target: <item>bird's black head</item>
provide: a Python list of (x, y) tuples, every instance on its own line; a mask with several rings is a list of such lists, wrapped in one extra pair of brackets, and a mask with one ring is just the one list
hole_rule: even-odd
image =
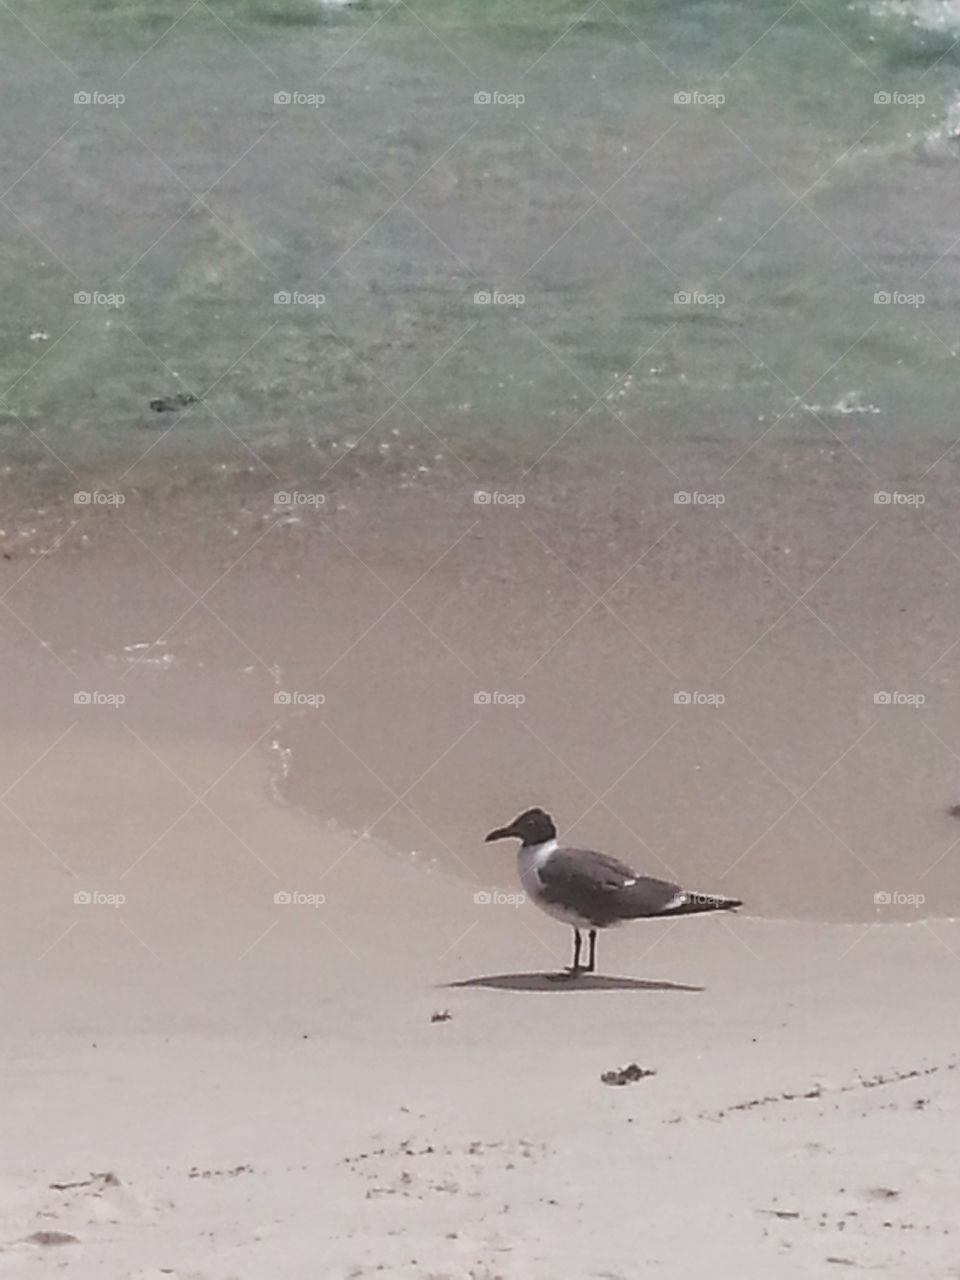
[(486, 842), (509, 838), (519, 838), (524, 845), (532, 845), (541, 844), (556, 838), (557, 831), (553, 821), (549, 814), (539, 808), (532, 808), (521, 814), (508, 826), (491, 831), (485, 838)]

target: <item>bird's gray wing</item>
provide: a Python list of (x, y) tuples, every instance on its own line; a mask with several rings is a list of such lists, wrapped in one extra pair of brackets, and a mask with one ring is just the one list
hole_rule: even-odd
[(681, 893), (679, 886), (673, 883), (638, 875), (629, 866), (608, 855), (590, 850), (562, 848), (552, 853), (538, 870), (545, 900), (572, 908), (597, 923), (662, 913)]

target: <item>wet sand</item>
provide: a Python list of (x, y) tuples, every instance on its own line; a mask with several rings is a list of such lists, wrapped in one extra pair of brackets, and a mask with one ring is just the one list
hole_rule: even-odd
[[(203, 730), (261, 742), (274, 795), (317, 818), (372, 832), (406, 856), (477, 883), (513, 874), (508, 860), (479, 844), (482, 833), (532, 802), (547, 807), (570, 837), (615, 851), (648, 871), (744, 898), (755, 912), (777, 918), (882, 922), (955, 916), (960, 905), (956, 855), (957, 742), (954, 722), (959, 531), (949, 461), (927, 477), (922, 509), (876, 505), (873, 480), (841, 450), (778, 442), (717, 483), (718, 467), (699, 485), (726, 498), (720, 507), (675, 504), (675, 478), (661, 467), (592, 471), (589, 442), (568, 443), (563, 457), (523, 476), (504, 472), (410, 477), (365, 474), (362, 459), (279, 478), (231, 477), (204, 502), (174, 477), (162, 493), (131, 488), (121, 507), (76, 506), (62, 487), (15, 522), (27, 537), (7, 536), (5, 635), (12, 710), (19, 719), (63, 728), (74, 719), (77, 688), (124, 693), (123, 720), (142, 735)], [(696, 493), (704, 465), (673, 451), (673, 470)], [(898, 458), (872, 453), (872, 468), (895, 488)], [(84, 709), (107, 732), (124, 739), (109, 706)], [(519, 494), (520, 506), (475, 503), (475, 492)], [(275, 489), (318, 498), (318, 505), (274, 505)]]

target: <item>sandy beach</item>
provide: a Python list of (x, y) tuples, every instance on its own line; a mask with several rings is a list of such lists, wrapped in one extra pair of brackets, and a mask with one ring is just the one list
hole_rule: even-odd
[[(235, 1280), (277, 1271), (296, 1280), (318, 1277), (748, 1276), (868, 1273), (893, 1277), (956, 1276), (954, 1137), (959, 1097), (953, 1017), (960, 932), (955, 924), (868, 927), (770, 923), (750, 917), (650, 925), (603, 937), (604, 975), (569, 986), (546, 979), (565, 956), (566, 934), (525, 907), (481, 905), (456, 881), (403, 866), (384, 849), (269, 805), (260, 768), (242, 763), (206, 802), (195, 809), (129, 873), (136, 809), (161, 830), (185, 807), (160, 770), (80, 728), (17, 788), (18, 812), (56, 784), (67, 821), (39, 829), (52, 848), (76, 850), (78, 882), (14, 822), (5, 823), (3, 1010), (8, 1027), (1, 1275), (21, 1278), (54, 1266), (68, 1275)], [(91, 759), (106, 763), (124, 803), (108, 831), (85, 777)], [(163, 741), (155, 749), (175, 767), (222, 773), (222, 744), (193, 743), (179, 754)], [(75, 883), (127, 897), (121, 905), (73, 906)], [(601, 1075), (634, 1063), (656, 1074), (623, 1086), (603, 1084)], [(277, 883), (296, 900), (274, 905)], [(509, 886), (509, 868), (500, 863), (494, 879)]]
[[(460, 883), (406, 867), (374, 844), (278, 810), (264, 798), (262, 769), (242, 763), (207, 801), (193, 811), (127, 877), (118, 872), (145, 833), (129, 831), (137, 809), (162, 829), (185, 807), (159, 771), (80, 729), (17, 789), (22, 810), (44, 771), (70, 818), (39, 830), (53, 848), (77, 850), (79, 883), (127, 898), (121, 905), (73, 906), (74, 878), (14, 822), (4, 823), (3, 1004), (7, 1035), (2, 1275), (22, 1278), (54, 1267), (66, 1275), (237, 1280), (274, 1271), (292, 1278), (378, 1276), (483, 1278), (855, 1274), (956, 1277), (957, 1050), (952, 1029), (960, 932), (955, 924), (867, 926), (779, 924), (748, 917), (650, 925), (603, 937), (603, 976), (559, 985), (545, 977), (565, 958), (566, 934), (525, 907), (479, 905)], [(90, 758), (106, 763), (124, 803), (107, 831), (101, 804), (82, 794)], [(224, 766), (219, 744), (155, 745), (168, 762), (218, 775)], [(621, 1086), (602, 1083), (602, 1074), (634, 1063), (655, 1075)], [(287, 886), (295, 901), (275, 906), (274, 885)]]
[[(960, 455), (957, 420), (958, 0), (731, 5), (712, 0), (357, 0), (12, 0), (0, 4), (5, 123), (0, 145), (0, 1005), (3, 1020), (0, 1280), (765, 1280), (871, 1275), (883, 1280), (960, 1280), (957, 999), (960, 982)], [(633, 922), (601, 934), (597, 972), (567, 977), (571, 932), (522, 893), (514, 847), (483, 839), (533, 806), (549, 811), (565, 843), (619, 857), (618, 905), (649, 893), (690, 906), (671, 886), (742, 902), (740, 910)]]
[[(167, 569), (132, 563), (130, 534), (89, 525), (93, 545), (7, 562), (5, 703), (14, 719), (3, 736), (3, 1009), (7, 1025), (1, 1275), (20, 1278), (53, 1267), (67, 1276), (241, 1280), (275, 1271), (294, 1280), (378, 1275), (443, 1278), (786, 1276), (860, 1272), (904, 1278), (959, 1275), (953, 1209), (958, 1188), (952, 1141), (960, 1095), (953, 1021), (960, 927), (913, 906), (911, 924), (865, 916), (849, 923), (765, 918), (749, 906), (737, 915), (640, 924), (602, 935), (600, 974), (569, 984), (551, 980), (568, 960), (569, 931), (521, 902), (511, 850), (481, 844), (483, 830), (516, 802), (506, 775), (517, 761), (475, 748), (466, 803), (477, 831), (464, 839), (454, 795), (428, 785), (458, 728), (417, 767), (418, 786), (408, 793), (402, 735), (374, 766), (387, 795), (366, 796), (372, 834), (311, 814), (287, 797), (282, 719), (329, 714), (336, 701), (300, 708), (274, 703), (273, 661), (312, 649), (290, 613), (274, 648), (233, 611), (278, 589), (296, 599), (296, 577), (276, 582), (277, 564), (226, 575), (215, 609), (142, 648), (151, 608), (175, 619)], [(435, 846), (393, 843), (381, 835), (396, 809)], [(168, 558), (197, 594), (223, 567)], [(766, 885), (764, 863), (730, 875), (745, 897)], [(385, 723), (400, 725), (409, 691), (379, 704)], [(562, 788), (560, 766), (540, 760), (542, 794)], [(74, 703), (78, 683), (85, 692), (123, 694), (123, 703)], [(308, 577), (310, 549), (287, 550), (285, 563)], [(348, 646), (305, 612), (309, 636)], [(601, 1078), (635, 1064), (643, 1078), (620, 1085)], [(332, 727), (354, 755), (362, 744), (335, 718)]]

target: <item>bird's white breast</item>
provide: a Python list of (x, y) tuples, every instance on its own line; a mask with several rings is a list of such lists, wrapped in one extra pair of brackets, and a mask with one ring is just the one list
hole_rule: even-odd
[(542, 891), (539, 870), (558, 846), (557, 840), (553, 839), (537, 845), (522, 846), (518, 853), (518, 870), (520, 879), (526, 892), (533, 898), (537, 898)]

